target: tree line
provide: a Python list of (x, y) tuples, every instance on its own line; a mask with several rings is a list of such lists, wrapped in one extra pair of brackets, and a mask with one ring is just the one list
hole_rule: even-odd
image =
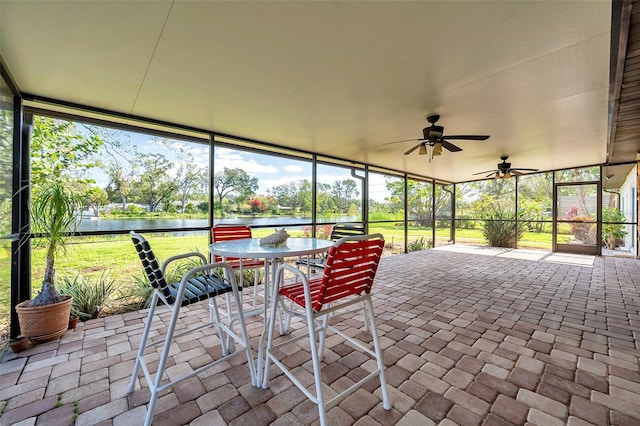
[[(197, 213), (206, 214), (209, 209), (209, 167), (198, 166), (195, 156), (185, 144), (164, 138), (151, 137), (152, 140), (164, 148), (158, 152), (143, 152), (129, 140), (128, 134), (117, 130), (39, 116), (34, 116), (30, 142), (32, 191), (36, 191), (45, 181), (53, 179), (60, 180), (80, 194), (84, 204), (81, 210), (89, 210), (98, 217), (107, 205), (115, 206), (112, 213), (161, 212)], [(240, 168), (224, 168), (215, 174), (212, 192), (216, 211), (223, 215), (231, 213), (307, 213), (311, 211), (311, 182), (305, 179), (294, 181), (268, 189), (266, 194), (258, 194), (259, 180)], [(353, 180), (345, 179), (329, 184), (318, 184), (316, 202), (319, 210), (334, 213), (349, 213), (360, 208), (359, 192)], [(106, 176), (107, 184), (97, 185), (96, 175)]]
[[(207, 166), (198, 166), (189, 145), (167, 139), (149, 136), (153, 141), (164, 148), (158, 152), (142, 152), (130, 141), (127, 132), (35, 115), (31, 135), (31, 174), (32, 190), (36, 191), (46, 180), (61, 179), (81, 194), (84, 201), (83, 210), (90, 209), (97, 217), (109, 203), (119, 212), (170, 212), (208, 214), (209, 209), (209, 171)], [(232, 213), (277, 214), (309, 214), (312, 209), (312, 182), (308, 179), (295, 180), (269, 188), (265, 194), (258, 194), (259, 178), (251, 176), (242, 168), (223, 168), (215, 174), (211, 190), (217, 218)], [(457, 185), (456, 200), (458, 219), (491, 217), (495, 211), (508, 213), (506, 217), (516, 219), (515, 205), (513, 180), (488, 180)], [(452, 193), (437, 184), (434, 192), (431, 183), (409, 180), (407, 186), (407, 214), (409, 219), (423, 226), (432, 226), (434, 219), (447, 219), (451, 217)], [(351, 179), (341, 179), (330, 184), (318, 183), (315, 196), (316, 210), (321, 213), (357, 215), (362, 207), (358, 183)], [(551, 175), (542, 173), (525, 177), (528, 184), (519, 186), (520, 199), (517, 214), (529, 220), (549, 220), (547, 204), (551, 198)], [(369, 200), (369, 211), (381, 217), (401, 219), (404, 211), (404, 180), (387, 176), (386, 185), (388, 196), (383, 203)], [(3, 181), (10, 181), (9, 167), (2, 167), (0, 188), (10, 188)], [(93, 176), (106, 176), (106, 182), (99, 186)], [(10, 120), (3, 120), (0, 124), (8, 128)], [(10, 164), (10, 158), (0, 157), (4, 163)], [(432, 200), (435, 191), (435, 212)]]

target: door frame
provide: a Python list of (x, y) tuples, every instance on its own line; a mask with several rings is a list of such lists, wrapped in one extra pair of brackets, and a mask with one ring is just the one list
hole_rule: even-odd
[[(601, 256), (602, 252), (602, 187), (601, 181), (570, 182), (554, 182), (553, 191), (553, 200), (552, 204), (553, 212), (552, 241), (552, 251), (564, 253), (596, 255)], [(592, 222), (596, 224), (595, 246), (587, 245), (568, 244), (558, 243), (557, 238), (557, 228), (559, 223), (565, 223), (568, 221), (558, 220), (558, 191), (560, 187), (575, 186), (580, 186), (582, 185), (596, 185), (596, 219)]]

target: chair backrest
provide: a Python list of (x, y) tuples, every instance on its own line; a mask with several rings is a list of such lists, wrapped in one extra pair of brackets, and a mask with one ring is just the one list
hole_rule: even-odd
[[(240, 239), (252, 238), (252, 234), (251, 227), (247, 225), (217, 225), (211, 228), (212, 236), (213, 243)], [(217, 262), (222, 260), (222, 256), (214, 255), (214, 261)], [(232, 261), (236, 258), (227, 258), (227, 261)]]
[(336, 223), (332, 229), (330, 240), (336, 241), (341, 238), (364, 235), (365, 234), (364, 223)]
[(141, 260), (145, 273), (154, 289), (161, 291), (167, 303), (172, 305), (175, 301), (175, 297), (170, 292), (165, 277), (155, 256), (149, 244), (143, 236), (131, 230), (130, 234), (135, 248)]
[(322, 309), (323, 304), (330, 303), (351, 295), (359, 295), (363, 293), (370, 293), (382, 253), (384, 245), (384, 239), (381, 233), (343, 238), (336, 241), (329, 251), (326, 262), (321, 284), (318, 292), (312, 303), (312, 307), (316, 312)]

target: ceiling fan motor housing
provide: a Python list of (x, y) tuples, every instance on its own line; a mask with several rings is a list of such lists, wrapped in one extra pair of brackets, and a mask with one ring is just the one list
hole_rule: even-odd
[(433, 142), (442, 137), (444, 130), (443, 126), (432, 125), (423, 129), (423, 133), (424, 139)]

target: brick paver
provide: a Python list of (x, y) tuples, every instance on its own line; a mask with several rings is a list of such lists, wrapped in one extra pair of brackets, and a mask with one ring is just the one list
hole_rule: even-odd
[[(456, 425), (564, 424), (569, 425), (640, 425), (640, 261), (627, 258), (603, 258), (563, 256), (560, 262), (551, 253), (526, 251), (530, 260), (519, 259), (509, 250), (449, 246), (383, 259), (374, 286), (374, 305), (384, 354), (392, 411), (383, 410), (379, 380), (371, 381), (329, 411), (329, 420), (338, 425)], [(126, 387), (146, 314), (141, 312), (93, 320), (82, 324), (55, 341), (35, 346), (19, 354), (6, 353), (0, 365), (0, 424), (88, 424), (131, 425), (141, 423), (150, 395), (146, 387), (126, 396)], [(153, 424), (309, 425), (318, 423), (317, 408), (275, 368), (267, 390), (252, 387), (247, 366), (238, 358), (226, 368), (214, 368), (161, 394)], [(347, 388), (374, 368), (370, 359), (335, 337), (328, 337), (322, 367), (326, 385), (325, 397)], [(202, 339), (180, 340), (168, 364), (170, 374), (202, 365), (220, 353), (215, 339), (203, 335)], [(285, 357), (285, 363), (295, 368), (305, 386), (314, 383), (309, 352), (302, 341)], [(182, 327), (199, 321), (208, 314), (205, 304), (186, 308)], [(359, 328), (361, 321), (334, 316), (348, 334), (370, 336)], [(248, 318), (252, 341), (256, 344), (262, 328), (262, 317)], [(168, 323), (167, 311), (161, 311), (161, 318)], [(292, 330), (299, 329), (299, 322), (292, 321)]]

